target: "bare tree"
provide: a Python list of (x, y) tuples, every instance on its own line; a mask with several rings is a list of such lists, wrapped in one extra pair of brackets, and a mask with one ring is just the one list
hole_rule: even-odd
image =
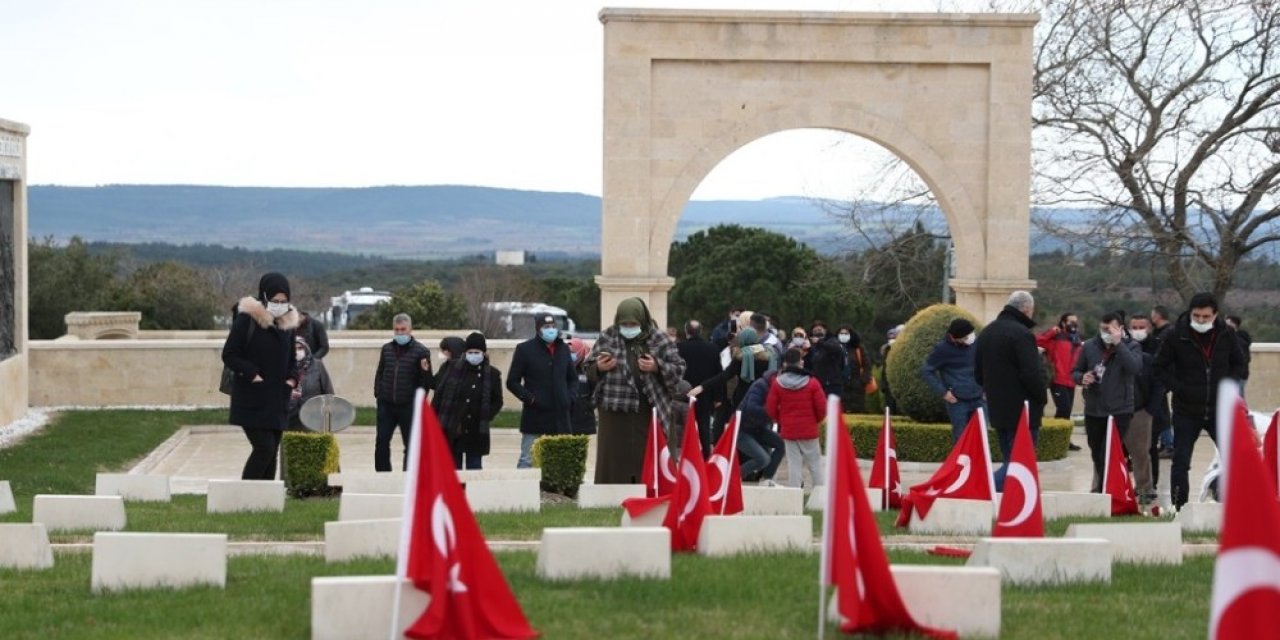
[(1052, 214), (1041, 221), (1047, 229), (1076, 237), (1097, 248), (1146, 252), (1162, 263), (1172, 285), (1185, 300), (1205, 285), (1221, 297), (1231, 288), (1234, 269), (1242, 259), (1280, 240), (1280, 205), (1276, 197), (1280, 176), (1280, 11), (1273, 2), (1172, 0), (1161, 1), (1050, 0), (1044, 4), (1035, 63), (1036, 192), (1038, 201), (1049, 206), (1100, 208), (1091, 220)]

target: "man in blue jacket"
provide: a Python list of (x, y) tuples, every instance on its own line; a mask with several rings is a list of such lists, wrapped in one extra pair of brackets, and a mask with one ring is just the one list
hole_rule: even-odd
[(973, 412), (979, 408), (985, 409), (982, 387), (977, 383), (974, 374), (975, 351), (972, 346), (976, 338), (973, 324), (966, 319), (956, 318), (951, 322), (945, 335), (935, 346), (919, 372), (923, 380), (946, 404), (946, 408), (952, 426), (953, 444), (960, 438)]
[(555, 316), (545, 315), (537, 318), (537, 336), (518, 345), (514, 353), (508, 374), (507, 389), (523, 403), (520, 428), (522, 435), (521, 450), (517, 468), (532, 468), (532, 446), (535, 440), (543, 434), (571, 434), (570, 421), (571, 400), (577, 383), (577, 373), (572, 361), (569, 347), (561, 339)]

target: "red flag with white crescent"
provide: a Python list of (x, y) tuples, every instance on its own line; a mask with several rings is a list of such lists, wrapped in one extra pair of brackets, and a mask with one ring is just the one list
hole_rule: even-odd
[(652, 414), (649, 432), (646, 442), (645, 453), (641, 479), (646, 488), (646, 497), (653, 498), (669, 495), (673, 491), (676, 481), (676, 469), (664, 430), (658, 420), (656, 410)]
[(1273, 493), (1280, 501), (1280, 427), (1280, 408), (1273, 415), (1268, 430), (1263, 439), (1263, 456), (1266, 475), (1272, 482)]
[(743, 512), (742, 479), (737, 455), (738, 417), (735, 415), (714, 448), (707, 462), (706, 471), (711, 493), (710, 498), (711, 513), (721, 515), (731, 515)]
[(1280, 503), (1274, 499), (1268, 477), (1271, 471), (1258, 455), (1248, 412), (1233, 381), (1224, 381), (1218, 395), (1218, 429), (1224, 467), (1219, 486), (1223, 499), (1223, 520), (1213, 580), (1209, 637), (1218, 640), (1242, 640), (1273, 636), (1280, 628)]
[(710, 514), (709, 486), (694, 411), (690, 408), (684, 434), (675, 486), (663, 525), (670, 530), (672, 549), (678, 551), (695, 551), (703, 519)]
[(882, 490), (881, 509), (901, 508), (902, 491), (897, 452), (896, 438), (893, 432), (890, 411), (886, 409), (881, 431), (877, 443), (869, 484), (870, 488)]
[(946, 459), (930, 479), (923, 483), (912, 486), (902, 501), (902, 508), (896, 524), (901, 527), (908, 524), (913, 513), (921, 518), (926, 518), (934, 501), (941, 498), (983, 500), (990, 501), (993, 497), (990, 455), (985, 436), (985, 424), (982, 417), (982, 410), (973, 413), (965, 430)]
[(1036, 454), (1029, 426), (1028, 409), (1025, 405), (1016, 431), (997, 519), (993, 529), (993, 537), (1044, 537), (1044, 529)]
[(1126, 464), (1124, 451), (1114, 417), (1108, 419), (1106, 453), (1103, 483), (1103, 489), (1111, 498), (1111, 515), (1140, 514), (1133, 479)]

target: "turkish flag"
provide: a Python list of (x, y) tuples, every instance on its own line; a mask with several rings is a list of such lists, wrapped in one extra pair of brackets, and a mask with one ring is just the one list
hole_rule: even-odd
[(1273, 416), (1263, 442), (1263, 457), (1267, 477), (1272, 481), (1273, 493), (1280, 500), (1280, 435), (1278, 425), (1280, 421), (1280, 408), (1273, 415)]
[(1025, 404), (1015, 436), (1007, 472), (1003, 496), (1000, 503), (998, 516), (993, 531), (994, 537), (1044, 537), (1044, 529), (1036, 454), (1029, 427), (1029, 408)]
[(1255, 447), (1249, 415), (1234, 381), (1224, 380), (1218, 393), (1218, 415), (1219, 443), (1222, 447), (1224, 469), (1218, 485), (1224, 506), (1219, 550), (1215, 564), (1209, 633), (1210, 638), (1227, 640), (1271, 637), (1280, 627), (1280, 504), (1273, 497), (1268, 477), (1274, 469), (1266, 468)]
[(837, 609), (843, 621), (840, 629), (845, 633), (918, 634), (936, 638), (957, 638), (956, 632), (926, 627), (915, 621), (906, 607), (896, 586), (859, 470), (853, 445), (836, 397), (831, 396), (828, 406), (828, 481), (830, 485), (825, 513), (829, 515), (824, 522), (821, 577), (823, 584), (837, 587)]
[(424, 639), (533, 638), (539, 634), (531, 628), (490, 551), (468, 504), (454, 468), (453, 460), (436, 415), (426, 400), (425, 391), (419, 390), (415, 399), (415, 418), (411, 437), (409, 466), (406, 477), (405, 503), (400, 551), (397, 564), (397, 578), (410, 580), (417, 589), (431, 593), (430, 602), (424, 614), (403, 633), (406, 637)]
[(658, 420), (656, 409), (652, 414), (649, 437), (646, 442), (645, 454), (641, 480), (646, 487), (646, 497), (653, 498), (670, 494), (674, 488), (676, 482), (675, 467), (673, 462), (665, 433)]
[[(737, 442), (739, 416), (735, 415), (717, 443), (707, 463), (706, 471), (711, 495), (709, 499), (711, 512), (720, 515), (731, 515), (743, 512), (742, 480), (737, 455)], [(696, 429), (696, 423), (686, 424), (686, 429)], [(690, 419), (694, 414), (694, 408), (691, 402), (690, 411)]]
[(949, 455), (932, 477), (925, 482), (911, 487), (902, 501), (902, 507), (896, 526), (907, 526), (914, 511), (921, 518), (926, 518), (934, 501), (939, 498), (966, 499), (992, 501), (994, 494), (994, 483), (989, 449), (986, 436), (986, 425), (983, 411), (979, 409), (973, 413), (965, 430)]
[(896, 448), (896, 439), (893, 433), (889, 409), (886, 408), (882, 429), (877, 442), (869, 484), (870, 488), (882, 490), (881, 509), (900, 508), (902, 500), (900, 476)]
[(695, 416), (691, 406), (688, 414), (675, 486), (663, 525), (671, 531), (672, 549), (678, 551), (690, 551), (695, 550), (703, 519), (711, 513), (709, 494), (710, 487), (702, 454)]
[(1111, 515), (1140, 514), (1133, 481), (1126, 464), (1124, 451), (1114, 418), (1109, 418), (1107, 430), (1106, 461), (1103, 482), (1103, 489), (1111, 498)]

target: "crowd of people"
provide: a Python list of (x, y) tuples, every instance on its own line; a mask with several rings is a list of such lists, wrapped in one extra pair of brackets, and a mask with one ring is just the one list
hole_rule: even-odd
[[(490, 450), (490, 424), (503, 407), (504, 388), (521, 403), (519, 468), (530, 467), (533, 442), (545, 434), (597, 434), (596, 484), (641, 483), (643, 458), (653, 417), (668, 428), (670, 443), (678, 444), (686, 406), (692, 401), (703, 457), (738, 415), (737, 445), (743, 479), (771, 486), (784, 458), (790, 487), (824, 484), (818, 424), (825, 418), (825, 397), (838, 396), (846, 413), (865, 413), (867, 395), (879, 392), (892, 412), (895, 403), (886, 377), (872, 377), (872, 362), (855, 328), (816, 320), (784, 332), (774, 316), (736, 306), (704, 336), (704, 324), (694, 319), (662, 331), (641, 298), (624, 299), (593, 345), (562, 333), (554, 316), (536, 318), (536, 335), (516, 346), (506, 378), (489, 361), (486, 337), (481, 333), (443, 338), (438, 346), (442, 364), (434, 371), (430, 349), (413, 337), (412, 319), (403, 313), (394, 317), (391, 340), (382, 347), (373, 379), (377, 411), (375, 471), (391, 471), (391, 442), (397, 429), (407, 451), (416, 390), (429, 390), (457, 468), (479, 469)], [(1188, 471), (1196, 440), (1203, 431), (1216, 441), (1215, 400), (1220, 379), (1247, 381), (1250, 339), (1238, 316), (1223, 316), (1213, 295), (1197, 294), (1178, 317), (1161, 305), (1145, 313), (1109, 312), (1096, 319), (1097, 335), (1085, 339), (1077, 314), (1066, 312), (1047, 330), (1035, 333), (1035, 300), (1029, 292), (1017, 291), (994, 321), (980, 331), (965, 318), (954, 319), (937, 341), (917, 374), (945, 405), (956, 440), (977, 408), (985, 411), (1006, 461), (1025, 406), (1033, 439), (1051, 400), (1053, 417), (1072, 418), (1079, 387), (1086, 438), (1094, 468), (1093, 491), (1100, 491), (1108, 424), (1114, 422), (1131, 463), (1140, 503), (1146, 508), (1155, 502), (1161, 457), (1172, 457), (1171, 497), (1175, 508), (1189, 501)], [(272, 272), (260, 280), (258, 296), (239, 300), (222, 359), (233, 375), (230, 422), (243, 428), (253, 450), (242, 471), (245, 479), (273, 479), (282, 430), (299, 427), (299, 409), (310, 397), (335, 391), (322, 361), (329, 344), (324, 328), (291, 306), (288, 280)], [(881, 362), (903, 328), (891, 329)], [(1003, 487), (1003, 467), (995, 472), (997, 488)]]

